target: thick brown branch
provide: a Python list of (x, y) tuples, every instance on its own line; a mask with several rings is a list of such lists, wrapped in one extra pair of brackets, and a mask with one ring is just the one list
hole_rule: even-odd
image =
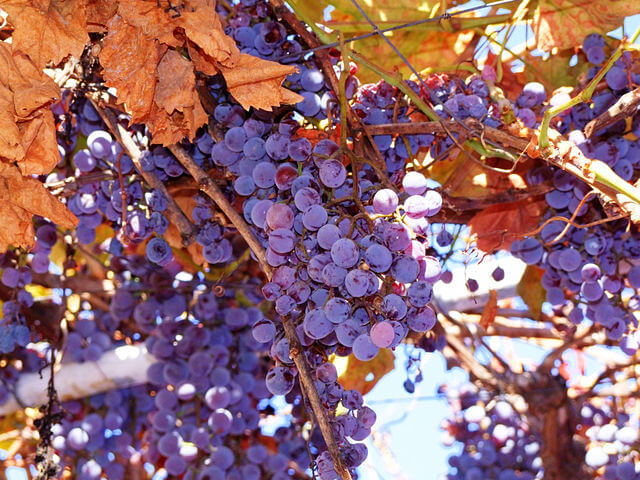
[(590, 137), (599, 131), (621, 120), (632, 117), (640, 104), (640, 88), (636, 88), (620, 97), (617, 102), (597, 117), (592, 120), (585, 126), (584, 131), (586, 137)]
[(197, 233), (197, 228), (189, 219), (172, 197), (161, 180), (155, 173), (144, 170), (140, 162), (141, 152), (131, 136), (121, 124), (117, 120), (116, 116), (107, 108), (101, 106), (98, 96), (91, 96), (90, 100), (111, 132), (127, 154), (131, 159), (136, 169), (148, 185), (157, 190), (167, 199), (167, 215), (172, 223), (174, 223), (181, 233), (183, 245), (187, 246), (193, 242)]

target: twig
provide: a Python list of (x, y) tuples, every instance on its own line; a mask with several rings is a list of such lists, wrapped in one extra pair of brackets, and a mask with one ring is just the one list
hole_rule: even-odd
[(188, 246), (194, 241), (197, 233), (197, 228), (189, 219), (172, 197), (159, 177), (153, 172), (145, 171), (142, 167), (140, 160), (141, 156), (141, 152), (131, 136), (127, 131), (117, 120), (114, 114), (107, 108), (101, 106), (99, 97), (96, 95), (88, 95), (91, 102), (111, 132), (131, 159), (137, 171), (150, 186), (160, 192), (167, 199), (167, 214), (170, 220), (174, 223), (181, 233), (183, 246)]
[(589, 138), (597, 132), (617, 122), (617, 121), (631, 117), (636, 111), (640, 103), (640, 88), (636, 88), (620, 97), (617, 102), (597, 117), (592, 120), (585, 126), (584, 131), (585, 136)]

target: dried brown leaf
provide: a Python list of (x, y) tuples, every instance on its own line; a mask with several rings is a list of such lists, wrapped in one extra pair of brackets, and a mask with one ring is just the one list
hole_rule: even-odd
[(172, 18), (175, 12), (169, 11), (165, 11), (165, 7), (155, 0), (137, 0), (135, 1), (121, 1), (118, 5), (118, 15), (128, 24), (137, 28), (150, 39), (156, 39), (160, 42), (172, 46), (178, 46), (179, 44), (173, 33), (177, 25), (176, 18)]
[(0, 8), (8, 13), (8, 20), (15, 28), (12, 37), (12, 41), (15, 49), (26, 53), (40, 69), (50, 63), (57, 64), (67, 56), (72, 55), (79, 58), (86, 44), (89, 40), (86, 25), (85, 5), (83, 0), (0, 0)]
[(158, 66), (158, 81), (154, 98), (155, 102), (169, 114), (177, 110), (183, 112), (186, 107), (193, 106), (198, 101), (197, 94), (194, 98), (195, 86), (195, 77), (192, 63), (187, 60), (174, 50), (167, 50), (160, 62)]
[(118, 101), (124, 104), (131, 115), (131, 122), (144, 122), (151, 113), (156, 85), (157, 67), (162, 54), (166, 47), (162, 47), (158, 41), (148, 37), (143, 30), (124, 21), (120, 16), (115, 15), (108, 25), (108, 33), (103, 42), (103, 47), (99, 57), (102, 67), (106, 85), (116, 88)]
[(239, 61), (240, 53), (233, 39), (225, 34), (219, 17), (215, 9), (215, 0), (185, 0), (185, 6), (180, 15), (176, 20), (185, 31), (187, 37), (201, 48), (204, 52), (222, 65), (230, 67), (234, 65)]
[(546, 203), (542, 200), (535, 201), (531, 199), (526, 199), (520, 201), (504, 203), (493, 205), (477, 213), (469, 222), (471, 233), (476, 236), (478, 248), (488, 253), (501, 249), (508, 249), (513, 242), (538, 226), (541, 215), (544, 211)]
[(301, 96), (282, 87), (282, 83), (288, 74), (295, 72), (296, 68), (261, 59), (247, 54), (241, 54), (239, 60), (232, 68), (222, 67), (221, 69), (230, 92), (235, 99), (247, 110), (252, 107), (270, 111), (272, 107), (284, 104), (294, 104), (303, 100)]
[(604, 34), (622, 25), (624, 18), (640, 12), (640, 0), (594, 0), (587, 2), (580, 0), (542, 0), (534, 13), (533, 28), (536, 34), (537, 48), (545, 51), (549, 51), (556, 47), (561, 50), (581, 44), (585, 36), (590, 33), (599, 33)]
[(71, 228), (77, 225), (78, 220), (67, 208), (48, 192), (41, 182), (32, 177), (23, 177), (17, 167), (8, 163), (0, 162), (0, 251), (4, 251), (11, 245), (27, 248), (33, 246), (35, 240), (32, 220), (33, 214), (48, 218), (63, 228)]
[(0, 157), (4, 157), (13, 161), (17, 161), (23, 158), (25, 153), (20, 140), (20, 132), (15, 120), (15, 116), (13, 106), (12, 92), (6, 87), (0, 83)]
[(22, 160), (18, 161), (18, 165), (23, 175), (27, 175), (36, 174), (36, 175), (47, 174), (53, 169), (60, 160), (60, 155), (57, 143), (55, 125), (53, 114), (50, 109), (42, 109), (38, 115), (28, 121), (18, 123), (21, 136), (21, 141), (25, 154)]
[(12, 51), (12, 46), (0, 41), (0, 69), (4, 74), (0, 79), (0, 156), (17, 163), (23, 174), (48, 174), (59, 160), (59, 156), (52, 112), (47, 108), (48, 104), (60, 95), (59, 89), (51, 79), (42, 73), (27, 56), (21, 53)]
[(495, 320), (496, 315), (498, 307), (497, 302), (498, 298), (496, 290), (489, 290), (489, 298), (486, 303), (480, 318), (479, 325), (486, 330)]
[[(85, 0), (87, 30), (93, 32), (105, 32), (108, 21), (118, 12), (118, 0)], [(138, 3), (136, 2), (124, 2), (127, 3)]]
[(191, 42), (188, 42), (187, 47), (189, 55), (194, 66), (195, 70), (199, 71), (207, 75), (214, 75), (218, 73), (218, 69), (217, 64), (214, 59), (205, 53), (200, 50), (196, 45)]

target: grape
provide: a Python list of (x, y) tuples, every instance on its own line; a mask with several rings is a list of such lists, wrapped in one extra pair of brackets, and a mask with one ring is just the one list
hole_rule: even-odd
[(312, 146), (309, 140), (305, 138), (298, 138), (291, 141), (288, 146), (288, 155), (296, 162), (303, 162), (308, 159), (310, 155), (312, 150)]
[(398, 205), (398, 198), (395, 192), (389, 189), (380, 189), (374, 196), (373, 200), (373, 204), (375, 212), (384, 215), (388, 215), (394, 213)]
[(371, 337), (367, 334), (361, 334), (354, 340), (353, 345), (353, 355), (359, 360), (364, 361), (368, 361), (372, 359), (378, 354), (379, 348), (372, 341)]
[(405, 175), (402, 181), (403, 189), (410, 195), (422, 195), (426, 191), (427, 187), (427, 181), (425, 177), (422, 173), (416, 172), (410, 172)]
[(324, 185), (330, 188), (337, 188), (345, 182), (347, 174), (345, 167), (338, 161), (334, 159), (330, 159), (321, 163), (319, 169), (319, 178)]
[[(393, 342), (395, 335), (393, 327), (389, 322), (378, 322), (371, 328), (370, 335), (371, 342), (377, 347), (382, 348), (386, 348), (390, 346)], [(361, 348), (360, 346), (357, 348)]]
[(233, 127), (227, 131), (225, 135), (224, 142), (226, 146), (230, 150), (234, 152), (243, 152), (244, 146), (247, 141), (247, 136), (245, 130), (241, 127)]

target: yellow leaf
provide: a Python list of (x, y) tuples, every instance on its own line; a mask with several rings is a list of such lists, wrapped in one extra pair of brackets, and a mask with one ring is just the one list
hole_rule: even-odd
[(554, 48), (565, 49), (581, 44), (587, 34), (594, 33), (604, 34), (622, 25), (624, 18), (635, 14), (640, 13), (640, 0), (593, 0), (589, 2), (582, 0), (542, 0), (536, 9), (533, 22), (533, 29), (536, 34), (537, 48), (546, 51), (550, 51)]
[[(337, 369), (339, 374), (339, 383), (346, 389), (355, 389), (364, 395), (370, 391), (385, 374), (393, 370), (395, 357), (394, 353), (388, 349), (380, 349), (376, 357), (371, 360), (365, 362), (357, 359), (352, 355), (345, 357), (334, 357), (333, 362)], [(373, 375), (373, 379), (367, 380), (369, 375)]]
[(540, 320), (542, 305), (546, 297), (546, 291), (541, 282), (542, 275), (544, 271), (538, 267), (532, 266), (527, 266), (516, 288), (516, 292), (528, 306), (534, 320)]

